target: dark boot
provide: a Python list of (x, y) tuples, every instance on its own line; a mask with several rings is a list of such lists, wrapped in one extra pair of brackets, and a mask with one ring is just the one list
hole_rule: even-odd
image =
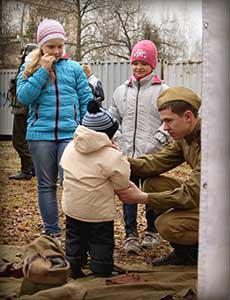
[(27, 174), (32, 174), (30, 175), (35, 176), (35, 172), (32, 160), (30, 159), (32, 158), (26, 157), (21, 157), (21, 171)]
[(198, 245), (190, 246), (187, 245), (171, 244), (174, 249), (170, 254), (164, 257), (155, 259), (151, 263), (152, 266), (169, 265), (177, 265), (192, 266), (197, 265), (198, 249)]
[(30, 180), (32, 177), (32, 173), (26, 173), (22, 171), (17, 172), (16, 174), (9, 176), (10, 181), (11, 179), (16, 180)]
[(70, 274), (69, 276), (71, 276), (69, 277), (74, 279), (81, 278), (85, 277), (85, 274), (82, 272), (83, 271), (79, 269), (78, 271), (74, 271), (74, 273), (71, 269)]
[(198, 244), (192, 245), (183, 245), (172, 243), (171, 244), (171, 245), (175, 250), (177, 257), (179, 257), (181, 262), (184, 264), (182, 265), (197, 265), (198, 255)]
[(35, 177), (36, 176), (34, 167), (31, 171), (30, 171), (32, 176)]

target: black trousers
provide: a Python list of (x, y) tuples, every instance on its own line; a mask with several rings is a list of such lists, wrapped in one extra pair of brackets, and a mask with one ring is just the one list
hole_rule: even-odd
[(22, 115), (14, 115), (13, 130), (12, 137), (12, 141), (13, 145), (19, 156), (21, 161), (21, 170), (25, 173), (30, 173), (33, 169), (33, 164), (31, 156), (26, 139), (25, 138), (26, 134), (27, 122), (27, 115), (26, 115), (20, 114)]
[(96, 275), (103, 276), (109, 276), (113, 270), (113, 266), (114, 260), (113, 261), (114, 243), (114, 221), (104, 222), (100, 222), (96, 223), (79, 221), (68, 216), (66, 216), (66, 257), (70, 264), (71, 270), (73, 274), (78, 274), (81, 269), (87, 262), (88, 253), (90, 257), (90, 268), (92, 272)]

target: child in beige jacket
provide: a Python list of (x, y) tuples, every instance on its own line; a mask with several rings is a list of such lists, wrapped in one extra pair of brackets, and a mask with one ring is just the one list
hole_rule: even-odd
[(129, 163), (119, 150), (117, 150), (113, 141), (113, 137), (118, 128), (118, 124), (115, 118), (107, 111), (101, 108), (95, 100), (88, 103), (88, 111), (83, 119), (82, 123), (75, 132), (73, 141), (69, 143), (64, 152), (60, 163), (64, 171), (62, 206), (66, 216), (66, 256), (70, 264), (73, 278), (84, 276), (81, 269), (87, 262), (87, 252), (90, 256), (90, 268), (96, 276), (110, 276), (113, 270), (114, 232), (114, 219), (116, 214), (115, 197), (114, 191), (128, 187), (129, 182), (130, 170)]

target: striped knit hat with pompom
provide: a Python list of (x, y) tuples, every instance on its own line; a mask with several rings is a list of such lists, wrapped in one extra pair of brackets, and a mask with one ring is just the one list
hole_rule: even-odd
[(119, 126), (117, 121), (115, 117), (109, 112), (102, 108), (100, 106), (98, 102), (94, 100), (92, 100), (88, 102), (87, 109), (88, 110), (84, 117), (82, 121), (82, 125), (92, 130), (99, 132), (103, 132), (107, 134), (110, 139), (113, 137)]

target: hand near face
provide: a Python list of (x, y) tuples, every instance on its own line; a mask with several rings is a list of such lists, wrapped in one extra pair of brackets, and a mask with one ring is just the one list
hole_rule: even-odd
[(56, 58), (53, 56), (46, 54), (44, 54), (41, 58), (40, 62), (41, 66), (48, 70), (48, 71), (52, 71), (52, 67), (54, 62), (55, 62)]
[(125, 203), (131, 204), (138, 203), (144, 204), (148, 204), (148, 194), (140, 190), (133, 182), (129, 181), (129, 185), (127, 189), (117, 190), (116, 193), (121, 201)]

